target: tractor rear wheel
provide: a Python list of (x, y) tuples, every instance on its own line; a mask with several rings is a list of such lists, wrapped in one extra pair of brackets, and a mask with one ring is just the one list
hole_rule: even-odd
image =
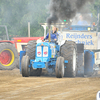
[(64, 76), (67, 77), (65, 76), (70, 77), (75, 77), (76, 76), (77, 68), (77, 47), (75, 42), (71, 41), (67, 41), (61, 46), (60, 53), (63, 58), (64, 56), (64, 60), (68, 60), (68, 62), (69, 63), (65, 64), (65, 72)]
[(17, 66), (18, 62), (18, 53), (16, 49), (13, 45), (14, 44), (8, 43), (0, 43), (0, 69), (3, 70), (11, 70), (15, 68)]
[[(26, 55), (29, 56), (30, 59), (35, 59), (35, 53), (36, 45), (36, 41), (34, 40), (30, 41), (29, 41), (27, 45), (26, 51)], [(33, 76), (40, 76), (42, 72), (42, 68), (41, 70), (40, 68), (36, 69), (31, 68), (30, 71), (30, 75)]]
[(79, 77), (83, 77), (84, 75), (84, 53), (77, 53), (77, 76)]
[(26, 51), (26, 55), (28, 55), (30, 59), (35, 59), (35, 53), (36, 45), (36, 41), (34, 40), (30, 41), (29, 41), (27, 45)]
[(58, 78), (62, 78), (64, 75), (64, 58), (62, 57), (58, 57), (56, 63), (56, 67), (55, 70), (57, 79)]
[(29, 77), (30, 73), (30, 68), (28, 67), (29, 65), (29, 58), (27, 55), (23, 56), (21, 64), (22, 71), (21, 69), (22, 73), (22, 76), (25, 77)]

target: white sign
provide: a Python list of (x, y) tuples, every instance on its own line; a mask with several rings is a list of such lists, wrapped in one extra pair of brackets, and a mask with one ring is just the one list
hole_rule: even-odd
[(63, 38), (64, 40), (73, 41), (75, 41), (77, 43), (83, 43), (84, 45), (84, 49), (97, 49), (97, 39), (96, 32), (63, 32), (65, 31), (62, 32)]

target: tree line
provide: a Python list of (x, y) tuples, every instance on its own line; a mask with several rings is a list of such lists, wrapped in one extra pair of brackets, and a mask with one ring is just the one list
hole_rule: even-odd
[[(11, 37), (15, 36), (22, 37), (27, 37), (28, 35), (28, 22), (30, 22), (31, 28), (31, 34), (32, 38), (34, 36), (43, 36), (43, 29), (40, 25), (40, 23), (44, 23), (46, 22), (46, 18), (49, 16), (48, 9), (47, 10), (49, 3), (50, 0), (0, 0), (0, 25), (6, 25), (8, 29), (9, 36)], [(99, 11), (100, 6), (100, 0), (95, 0), (94, 4), (91, 4), (89, 8), (91, 12), (93, 15), (93, 20), (96, 24), (97, 20), (97, 11), (98, 13), (98, 10), (100, 14), (100, 9)], [(3, 34), (5, 34), (5, 29), (0, 27), (0, 37)], [(99, 24), (100, 26), (100, 23)]]

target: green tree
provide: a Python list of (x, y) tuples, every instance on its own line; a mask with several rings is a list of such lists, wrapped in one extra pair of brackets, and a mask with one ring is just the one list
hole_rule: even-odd
[[(6, 25), (8, 28), (8, 32), (10, 36), (11, 34), (11, 37), (16, 36), (16, 35), (24, 37), (25, 35), (27, 38), (28, 34), (28, 23), (30, 20), (31, 26), (31, 34), (32, 38), (34, 36), (43, 36), (43, 29), (40, 25), (40, 23), (42, 23), (46, 22), (46, 18), (49, 16), (47, 7), (49, 3), (50, 0), (0, 0), (0, 25)], [(91, 7), (89, 8), (93, 15), (93, 21), (96, 22), (97, 22), (97, 7), (100, 6), (100, 0), (95, 0), (94, 4), (91, 4)], [(0, 28), (0, 35), (5, 34), (5, 32), (4, 28)], [(99, 25), (100, 27), (100, 22)], [(100, 14), (100, 11), (99, 12)]]
[[(100, 15), (100, 0), (95, 0), (94, 4), (91, 4), (91, 5), (90, 9), (93, 15), (93, 23), (94, 21), (97, 25), (97, 18), (98, 12)], [(100, 17), (99, 19), (99, 32), (100, 30)]]
[[(40, 25), (40, 23), (44, 23), (45, 22), (48, 15), (47, 12), (46, 5), (48, 5), (49, 1), (50, 0), (0, 0), (0, 24), (3, 25), (7, 25), (8, 29), (8, 33), (13, 36), (13, 35), (16, 36), (16, 35), (24, 37), (25, 36), (27, 36), (28, 30), (28, 21), (30, 21), (31, 25), (31, 36), (42, 36), (43, 34), (43, 29)], [(4, 34), (4, 30), (2, 29), (1, 28), (0, 33), (3, 33), (1, 32), (2, 30)]]

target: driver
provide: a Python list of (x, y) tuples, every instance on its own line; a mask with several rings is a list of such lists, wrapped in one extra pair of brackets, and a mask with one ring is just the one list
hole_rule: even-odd
[[(51, 42), (52, 40), (56, 41), (59, 34), (57, 32), (57, 28), (55, 27), (53, 27), (53, 29), (50, 34), (51, 34)], [(45, 40), (49, 38), (49, 33), (47, 33), (47, 36), (43, 39)]]

